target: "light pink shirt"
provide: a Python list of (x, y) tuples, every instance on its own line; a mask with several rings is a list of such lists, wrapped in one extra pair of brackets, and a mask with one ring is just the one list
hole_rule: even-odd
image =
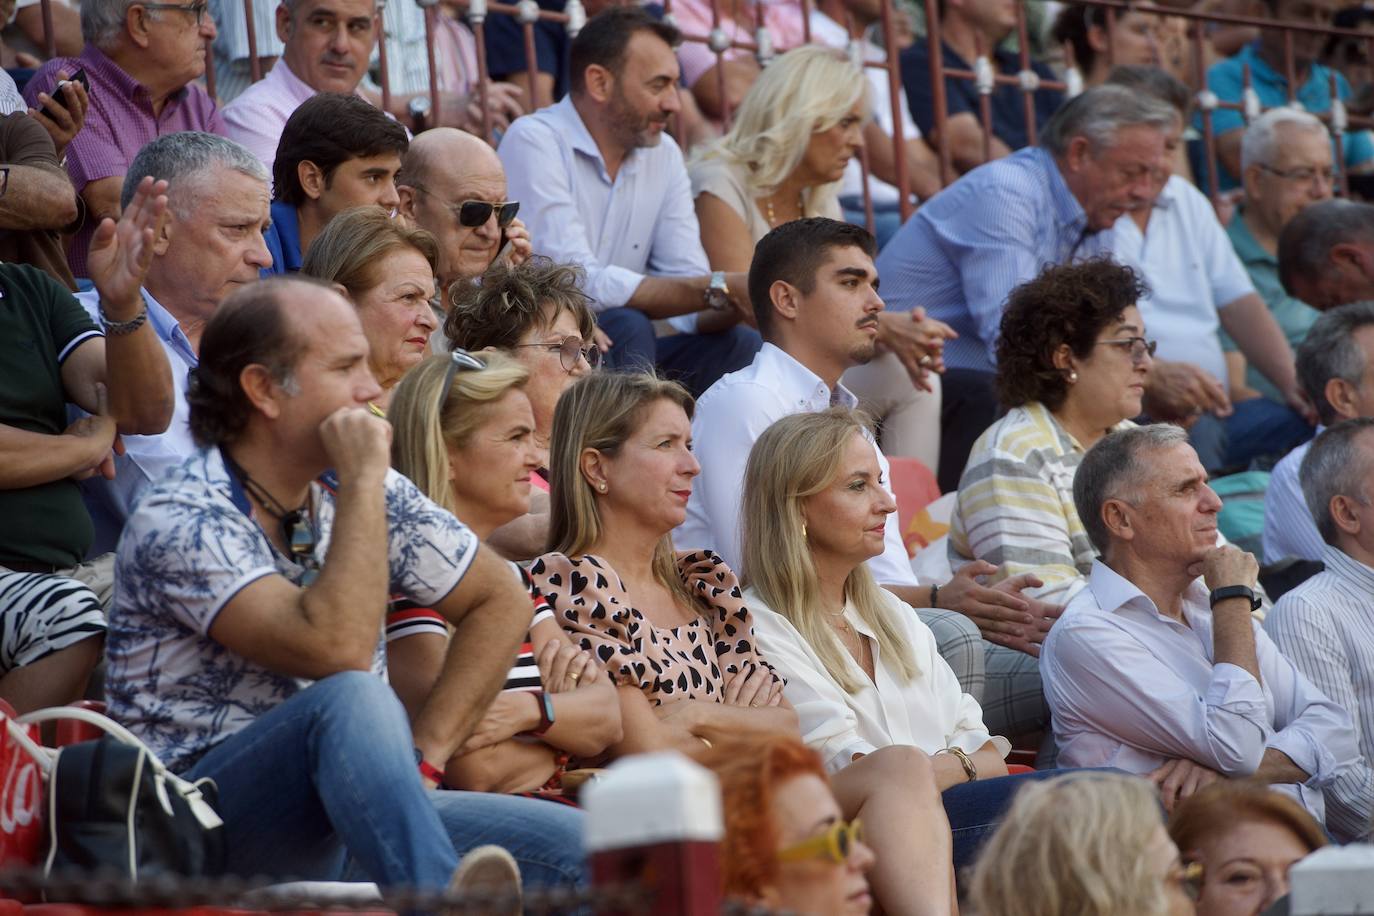
[(286, 122), (298, 106), (316, 94), (315, 90), (292, 73), (284, 59), (279, 59), (267, 75), (244, 91), (225, 107), (222, 113), (229, 137), (243, 145), (264, 163), (270, 174), (278, 144)]
[[(764, 23), (768, 30), (774, 51), (780, 52), (804, 44), (805, 32), (799, 5), (782, 3), (775, 0), (755, 0), (745, 20), (737, 23), (722, 14), (719, 26), (730, 40), (754, 44), (756, 39), (758, 7), (762, 6)], [(671, 8), (673, 19), (684, 35), (707, 37), (712, 29), (711, 6), (704, 0), (675, 0)], [(701, 42), (684, 41), (677, 50), (685, 84), (690, 87), (717, 63), (717, 55)], [(733, 60), (753, 55), (751, 50), (732, 48), (723, 53), (724, 60)]]

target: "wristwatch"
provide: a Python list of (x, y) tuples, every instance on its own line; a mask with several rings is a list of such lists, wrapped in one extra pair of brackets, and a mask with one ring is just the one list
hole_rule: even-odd
[(703, 299), (706, 306), (714, 310), (726, 310), (729, 306), (729, 291), (724, 271), (715, 271), (710, 276), (710, 281), (707, 287), (703, 292)]
[(412, 120), (413, 132), (417, 133), (426, 129), (426, 123), (432, 108), (430, 96), (421, 94), (412, 97), (408, 102), (407, 110)]
[(542, 690), (532, 691), (539, 704), (540, 714), (540, 724), (524, 734), (535, 736), (542, 736), (551, 728), (555, 721), (554, 709), (552, 695)]
[(1257, 610), (1261, 607), (1262, 602), (1251, 588), (1243, 585), (1236, 585), (1223, 587), (1210, 591), (1209, 604), (1213, 609), (1220, 602), (1231, 598), (1242, 597), (1249, 601), (1251, 611)]

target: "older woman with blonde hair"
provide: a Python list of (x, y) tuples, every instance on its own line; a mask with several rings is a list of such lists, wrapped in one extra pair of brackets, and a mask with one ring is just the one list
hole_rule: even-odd
[(369, 347), (368, 365), (384, 391), (382, 397), (371, 405), (375, 413), (382, 414), (399, 379), (429, 353), (429, 338), (439, 324), (429, 301), (434, 297), (437, 244), (427, 231), (407, 227), (391, 219), (387, 213), (374, 205), (349, 209), (335, 216), (311, 244), (302, 261), (301, 274), (341, 285), (358, 312)]
[[(529, 511), (532, 475), (543, 457), (533, 440), (534, 422), (530, 401), (524, 390), (530, 372), (516, 360), (495, 351), (477, 356), (457, 351), (427, 359), (406, 375), (397, 388), (388, 416), (393, 428), (393, 465), (427, 496), (463, 520), (484, 541), (494, 530)], [(559, 794), (565, 766), (571, 755), (594, 756), (622, 737), (614, 690), (595, 659), (572, 644), (537, 590), (528, 582), (533, 606), (530, 632), (500, 692), (459, 754), (446, 763), (445, 781), (456, 789)], [(450, 632), (442, 618), (431, 610), (398, 602), (388, 611), (387, 646), (391, 682), (412, 717), (424, 706), (442, 668)]]
[(1137, 777), (1105, 772), (1079, 772), (1025, 786), (1017, 795), (1004, 821), (986, 845), (972, 876), (971, 906), (981, 916), (1191, 916), (1195, 913), (1190, 897), (1195, 885), (1163, 825), (1158, 799), (1150, 783)]
[[(674, 553), (670, 533), (683, 521), (693, 482), (700, 468), (690, 449), (692, 398), (678, 385), (647, 374), (597, 373), (576, 381), (563, 395), (555, 414), (550, 465), (552, 507), (549, 540), (551, 550), (532, 565), (529, 573), (581, 648), (596, 655), (617, 685), (624, 735), (610, 756), (668, 749), (695, 751), (729, 738), (797, 737), (797, 716), (783, 695), (784, 683), (755, 644), (753, 620), (733, 571), (712, 551)], [(898, 748), (871, 755), (836, 779), (834, 788), (846, 817), (863, 817), (880, 857), (872, 877), (877, 898), (887, 913), (948, 916), (954, 903), (949, 832), (929, 764)]]

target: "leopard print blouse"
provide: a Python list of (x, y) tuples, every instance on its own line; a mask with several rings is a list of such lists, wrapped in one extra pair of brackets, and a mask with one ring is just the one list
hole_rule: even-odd
[(594, 653), (618, 686), (638, 686), (654, 705), (685, 698), (720, 701), (725, 676), (760, 665), (769, 670), (776, 681), (783, 680), (757, 652), (752, 616), (744, 603), (737, 578), (721, 558), (711, 551), (678, 553), (677, 566), (685, 584), (714, 610), (711, 614), (673, 628), (657, 627), (634, 607), (622, 581), (605, 561), (593, 555), (571, 558), (556, 552), (539, 557), (528, 570), (563, 627), (584, 650)]

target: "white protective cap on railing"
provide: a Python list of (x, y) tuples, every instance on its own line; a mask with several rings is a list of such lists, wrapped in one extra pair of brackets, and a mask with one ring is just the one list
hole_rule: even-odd
[(1066, 68), (1065, 74), (1066, 96), (1069, 98), (1073, 98), (1081, 94), (1084, 90), (1084, 80), (1081, 72), (1077, 66)]
[(990, 95), (995, 85), (994, 71), (990, 59), (986, 56), (978, 56), (974, 61), (975, 84), (978, 92), (983, 95)]
[(1318, 850), (1294, 865), (1289, 870), (1290, 892), (1288, 913), (1292, 916), (1336, 916), (1374, 913), (1374, 846), (1366, 844), (1354, 844), (1346, 846), (1329, 846)]
[(476, 25), (484, 22), (487, 15), (487, 0), (469, 0), (467, 15), (467, 19), (471, 24)]
[(580, 0), (566, 0), (564, 11), (568, 18), (566, 25), (567, 34), (571, 37), (576, 37), (586, 23), (586, 11)]
[(1344, 134), (1349, 127), (1347, 108), (1339, 97), (1334, 97), (1331, 102), (1330, 115), (1331, 119), (1330, 123), (1332, 132), (1338, 134)]
[(717, 842), (724, 835), (718, 779), (713, 773), (676, 752), (662, 752), (628, 757), (612, 765), (604, 777), (587, 785), (579, 796), (585, 812), (585, 845), (587, 853), (681, 841)]
[(1261, 116), (1263, 110), (1260, 98), (1256, 90), (1252, 86), (1248, 86), (1243, 89), (1242, 100), (1244, 117), (1247, 123), (1251, 122)]
[(761, 66), (767, 66), (776, 56), (771, 35), (766, 26), (759, 26), (755, 32), (756, 58)]
[(517, 19), (522, 23), (533, 23), (537, 22), (539, 18), (540, 8), (536, 0), (520, 0), (517, 4)]

